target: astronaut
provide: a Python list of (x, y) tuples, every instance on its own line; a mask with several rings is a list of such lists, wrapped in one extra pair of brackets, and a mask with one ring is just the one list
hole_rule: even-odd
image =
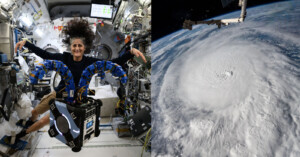
[[(83, 19), (75, 19), (68, 22), (67, 27), (64, 27), (63, 32), (66, 38), (62, 41), (70, 47), (71, 53), (67, 52), (62, 53), (50, 53), (30, 43), (25, 40), (17, 43), (15, 47), (15, 52), (20, 49), (24, 46), (26, 47), (37, 55), (44, 59), (57, 60), (63, 62), (68, 67), (72, 74), (74, 79), (75, 87), (77, 87), (82, 73), (84, 69), (93, 63), (100, 60), (99, 59), (90, 57), (84, 56), (85, 53), (89, 53), (95, 36), (87, 21)], [(27, 129), (26, 128), (16, 135), (16, 139), (24, 137), (27, 134), (38, 130), (50, 122), (49, 118), (49, 114), (43, 117), (37, 121), (38, 115), (43, 113), (49, 110), (49, 101), (56, 98), (56, 95), (63, 91), (65, 87), (65, 82), (61, 81), (58, 87), (54, 91), (49, 94), (44, 96), (41, 100), (39, 104), (31, 111), (32, 115), (26, 123)], [(125, 54), (118, 58), (111, 60), (113, 62), (122, 65), (127, 61), (135, 56), (137, 57), (141, 57), (145, 63), (147, 62), (143, 54), (138, 50), (133, 48)]]

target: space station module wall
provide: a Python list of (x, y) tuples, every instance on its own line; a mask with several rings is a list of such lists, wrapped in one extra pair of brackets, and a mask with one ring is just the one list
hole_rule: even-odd
[(11, 53), (13, 45), (12, 44), (12, 40), (11, 42), (12, 35), (9, 24), (5, 23), (1, 23), (0, 21), (0, 52), (2, 52), (6, 54), (7, 55), (7, 59), (10, 60), (11, 58)]

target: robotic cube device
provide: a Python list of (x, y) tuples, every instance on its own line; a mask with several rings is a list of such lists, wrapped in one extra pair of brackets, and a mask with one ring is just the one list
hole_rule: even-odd
[(102, 104), (101, 100), (96, 100), (96, 101), (83, 104), (77, 107), (57, 101), (50, 101), (50, 128), (48, 132), (50, 136), (56, 138), (67, 145), (72, 148), (72, 151), (76, 152), (80, 151), (83, 144), (90, 140), (91, 138), (99, 136), (100, 132), (99, 126), (100, 122), (100, 112)]
[(146, 105), (146, 106), (132, 117), (130, 118), (129, 119), (127, 122), (130, 127), (131, 132), (134, 137), (138, 136), (145, 132), (150, 128), (151, 128), (151, 109), (150, 107)]
[(32, 84), (36, 84), (49, 70), (54, 70), (58, 72), (61, 76), (65, 83), (66, 87), (65, 91), (69, 94), (62, 102), (53, 100), (49, 101), (50, 109), (50, 128), (48, 132), (50, 136), (56, 138), (67, 145), (72, 148), (72, 151), (76, 152), (80, 151), (82, 146), (86, 142), (91, 138), (99, 136), (100, 132), (99, 128), (100, 118), (100, 109), (102, 105), (101, 100), (96, 100), (87, 97), (87, 93), (90, 81), (93, 75), (100, 72), (103, 80), (106, 71), (111, 72), (113, 76), (118, 76), (122, 84), (125, 84), (127, 82), (127, 78), (126, 74), (120, 66), (116, 64), (109, 61), (98, 61), (92, 64), (85, 69), (82, 73), (81, 78), (79, 82), (79, 89), (76, 91), (77, 97), (76, 101), (74, 98), (75, 92), (75, 85), (72, 74), (65, 64), (59, 61), (53, 60), (46, 60), (35, 67), (35, 70), (31, 72), (30, 76), (30, 80)]

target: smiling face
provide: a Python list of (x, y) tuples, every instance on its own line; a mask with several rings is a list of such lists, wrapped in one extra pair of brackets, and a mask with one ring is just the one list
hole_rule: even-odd
[(73, 57), (74, 60), (76, 61), (80, 61), (82, 58), (84, 54), (85, 50), (85, 46), (82, 40), (83, 39), (77, 38), (76, 38), (72, 40), (71, 43), (71, 50)]

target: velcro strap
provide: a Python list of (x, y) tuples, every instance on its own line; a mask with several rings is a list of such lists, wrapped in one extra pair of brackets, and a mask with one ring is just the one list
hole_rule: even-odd
[(54, 102), (50, 104), (49, 103), (50, 109), (51, 111), (55, 118), (55, 119), (60, 116), (62, 116), (62, 115), (57, 108), (55, 102)]
[(37, 76), (32, 73), (30, 73), (30, 76), (35, 78), (38, 79), (38, 76)]
[(93, 63), (93, 64), (95, 68), (94, 74), (95, 72), (95, 74), (99, 72), (98, 71), (96, 63)]
[(120, 79), (124, 78), (125, 76), (126, 78), (126, 74), (122, 75), (124, 76), (120, 76)]
[(63, 136), (64, 136), (66, 141), (67, 141), (67, 143), (71, 148), (75, 147), (75, 144), (73, 140), (74, 140), (72, 134), (71, 135), (70, 130), (69, 128), (68, 132), (64, 133)]
[(58, 68), (55, 70), (60, 74), (61, 74), (60, 71), (62, 69)]
[(53, 67), (55, 68), (53, 68), (56, 72), (57, 67), (56, 69), (56, 62), (53, 62), (54, 66)]
[(91, 68), (87, 68), (88, 72), (90, 73), (89, 77), (93, 76), (93, 72), (89, 69)]
[(44, 64), (40, 65), (44, 68), (45, 74), (46, 72), (47, 74), (48, 70)]
[(113, 66), (110, 70), (112, 73), (114, 70), (117, 66), (116, 64), (113, 64)]
[(105, 72), (106, 68), (107, 63), (108, 62), (104, 61), (104, 67), (103, 68)]
[(65, 83), (68, 84), (68, 83), (71, 79), (71, 77), (65, 77), (67, 78), (63, 78), (65, 79)]
[(58, 135), (59, 134), (55, 127), (55, 125), (52, 125), (48, 131), (48, 133), (50, 137), (54, 137)]

